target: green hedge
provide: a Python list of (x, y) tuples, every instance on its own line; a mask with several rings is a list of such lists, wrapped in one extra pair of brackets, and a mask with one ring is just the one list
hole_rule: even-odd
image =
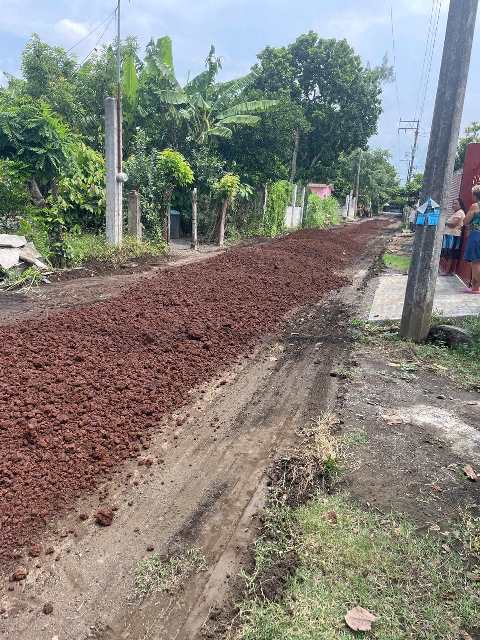
[(322, 198), (315, 194), (311, 193), (308, 198), (307, 209), (303, 226), (309, 228), (322, 228), (336, 224), (338, 224), (340, 220), (340, 208), (338, 202), (334, 197), (330, 196), (326, 198)]
[(268, 186), (266, 209), (263, 225), (264, 229), (264, 234), (272, 237), (281, 234), (285, 227), (285, 211), (290, 202), (292, 185), (287, 181), (283, 180), (274, 183)]

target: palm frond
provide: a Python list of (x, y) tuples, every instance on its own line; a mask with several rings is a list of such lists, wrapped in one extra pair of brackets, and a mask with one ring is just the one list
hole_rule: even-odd
[(123, 76), (122, 81), (123, 89), (123, 93), (129, 102), (134, 102), (137, 94), (138, 82), (135, 62), (133, 54), (130, 51), (124, 61), (123, 66)]
[(208, 131), (208, 135), (211, 136), (219, 137), (228, 139), (232, 137), (232, 130), (225, 126), (217, 125)]
[(218, 121), (218, 125), (233, 124), (254, 125), (258, 123), (261, 117), (257, 116), (244, 114), (240, 114), (235, 116), (234, 115), (223, 118)]
[(156, 92), (161, 101), (166, 104), (173, 105), (181, 105), (188, 104), (189, 98), (186, 93), (181, 90), (161, 90)]
[(247, 102), (240, 103), (229, 108), (219, 115), (219, 119), (223, 119), (230, 116), (266, 112), (277, 106), (278, 102), (277, 100), (256, 100)]

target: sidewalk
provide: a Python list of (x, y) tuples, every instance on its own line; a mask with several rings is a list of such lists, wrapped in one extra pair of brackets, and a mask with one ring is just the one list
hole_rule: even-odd
[[(464, 294), (465, 285), (459, 278), (455, 277), (438, 277), (434, 303), (434, 312), (447, 317), (466, 317), (480, 314), (480, 296)], [(387, 274), (380, 277), (368, 318), (371, 321), (399, 320), (401, 318), (408, 276), (400, 274)]]

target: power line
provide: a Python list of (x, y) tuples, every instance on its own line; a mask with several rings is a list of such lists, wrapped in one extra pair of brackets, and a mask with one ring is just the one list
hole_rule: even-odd
[(116, 12), (116, 8), (115, 8), (112, 13), (107, 16), (107, 18), (100, 23), (71, 47), (65, 53), (69, 53), (74, 49), (81, 44), (97, 31), (108, 21), (114, 16)]
[(96, 50), (110, 26), (114, 19), (116, 14), (116, 9), (111, 15), (109, 20), (105, 28), (96, 42), (94, 46), (88, 54), (83, 60), (78, 67), (82, 67), (91, 55)]
[(422, 64), (417, 93), (417, 97), (415, 109), (415, 118), (416, 120), (419, 111), (420, 101), (421, 92), (424, 85), (425, 73), (426, 67), (426, 63), (429, 52), (431, 39), (433, 32), (433, 18), (435, 10), (438, 0), (432, 0), (432, 2), (426, 40)]
[(434, 31), (433, 41), (430, 58), (428, 66), (428, 70), (425, 85), (422, 104), (419, 119), (422, 120), (423, 118), (424, 110), (429, 87), (434, 55), (438, 33), (438, 28), (442, 5), (443, 0), (439, 0), (437, 13)]

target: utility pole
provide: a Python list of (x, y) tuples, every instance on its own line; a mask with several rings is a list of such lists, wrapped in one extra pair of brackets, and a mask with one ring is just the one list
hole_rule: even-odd
[(419, 342), (426, 338), (430, 326), (446, 212), (462, 115), (478, 6), (478, 0), (450, 0), (450, 4), (443, 53), (422, 190), (421, 203), (430, 198), (441, 204), (441, 217), (438, 225), (417, 225), (400, 330), (401, 336)]
[(116, 57), (117, 75), (117, 93), (116, 98), (110, 97), (105, 98), (105, 157), (106, 179), (106, 234), (107, 242), (117, 246), (121, 246), (123, 233), (123, 183), (126, 178), (122, 171), (122, 119), (121, 96), (121, 54), (120, 47), (121, 43), (120, 16), (120, 0), (117, 1), (117, 53)]
[(117, 9), (117, 53), (116, 57), (117, 67), (117, 141), (117, 164), (118, 172), (122, 173), (123, 151), (122, 111), (121, 96), (121, 0), (118, 0)]
[(359, 158), (358, 162), (356, 179), (355, 192), (355, 206), (354, 217), (358, 210), (359, 188), (360, 179), (361, 167), (363, 156), (363, 151), (361, 148), (359, 151)]
[(404, 124), (405, 126), (397, 128), (399, 132), (403, 131), (407, 132), (410, 131), (414, 131), (414, 143), (412, 147), (410, 161), (407, 176), (407, 183), (410, 182), (413, 175), (414, 165), (416, 154), (418, 142), (420, 122), (419, 120), (404, 120), (400, 119), (400, 124)]

